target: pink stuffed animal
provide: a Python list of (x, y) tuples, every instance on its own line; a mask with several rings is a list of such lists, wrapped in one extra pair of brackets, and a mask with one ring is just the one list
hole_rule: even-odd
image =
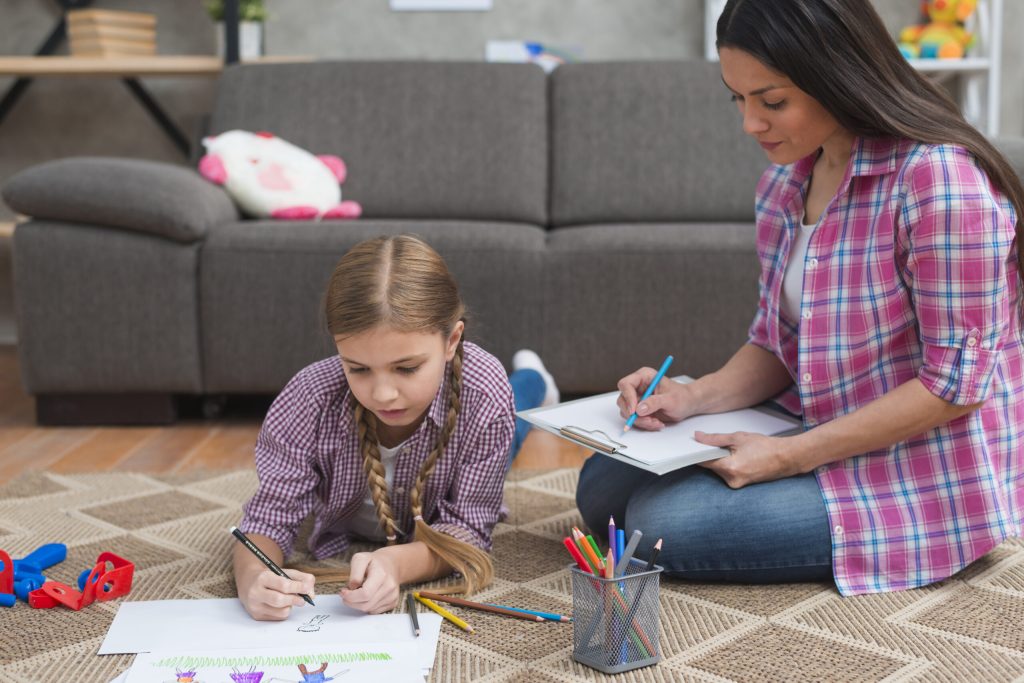
[(207, 180), (223, 186), (245, 213), (250, 216), (305, 220), (341, 218), (348, 219), (359, 217), (363, 210), (355, 201), (341, 201), (340, 185), (346, 178), (346, 166), (339, 157), (330, 155), (316, 156), (270, 133), (233, 130), (202, 140), (207, 152), (199, 162), (198, 170)]

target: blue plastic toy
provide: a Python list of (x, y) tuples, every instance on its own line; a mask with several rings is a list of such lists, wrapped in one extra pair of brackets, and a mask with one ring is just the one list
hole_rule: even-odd
[[(13, 595), (0, 591), (0, 606), (13, 606), (15, 597), (27, 601), (29, 592), (39, 588), (47, 580), (42, 571), (65, 560), (67, 555), (67, 548), (65, 544), (59, 543), (49, 543), (41, 546), (23, 558), (12, 560), (13, 572)], [(0, 558), (0, 571), (5, 571), (4, 561)]]

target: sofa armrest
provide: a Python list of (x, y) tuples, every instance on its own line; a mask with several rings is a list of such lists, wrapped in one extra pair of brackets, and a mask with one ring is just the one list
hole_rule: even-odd
[(158, 235), (178, 242), (192, 242), (202, 239), (213, 225), (239, 219), (238, 210), (223, 189), (208, 182), (191, 169), (165, 163), (132, 159), (92, 157), (77, 157), (57, 160), (36, 165), (17, 174), (6, 183), (2, 192), (3, 199), (15, 211), (40, 219), (108, 226)]

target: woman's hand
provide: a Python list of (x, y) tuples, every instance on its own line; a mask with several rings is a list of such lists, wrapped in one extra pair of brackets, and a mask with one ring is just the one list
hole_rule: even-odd
[(289, 578), (279, 576), (264, 567), (262, 569), (240, 574), (236, 572), (236, 584), (240, 601), (253, 619), (259, 620), (278, 621), (286, 619), (289, 615), (292, 607), (301, 606), (306, 604), (299, 595), (303, 593), (315, 599), (315, 577), (310, 574), (291, 569), (284, 569)]
[(617, 386), (620, 392), (617, 402), (621, 417), (625, 420), (635, 411), (638, 416), (634, 424), (636, 428), (652, 431), (662, 430), (666, 425), (678, 422), (696, 413), (698, 409), (693, 392), (685, 385), (665, 377), (656, 387), (654, 393), (637, 406), (640, 397), (658, 372), (654, 368), (644, 367), (620, 379)]
[(754, 483), (774, 480), (800, 474), (801, 470), (795, 460), (791, 457), (792, 449), (786, 437), (771, 437), (753, 433), (739, 432), (724, 434), (710, 434), (698, 431), (694, 435), (695, 440), (703, 444), (727, 449), (731, 452), (724, 457), (700, 463), (704, 467), (713, 471), (731, 488), (736, 489)]
[(380, 614), (394, 609), (398, 602), (401, 584), (397, 567), (393, 564), (394, 554), (379, 551), (372, 552), (361, 552), (353, 555), (350, 564), (350, 577), (347, 587), (341, 590), (340, 595), (345, 604), (353, 608), (369, 614)]

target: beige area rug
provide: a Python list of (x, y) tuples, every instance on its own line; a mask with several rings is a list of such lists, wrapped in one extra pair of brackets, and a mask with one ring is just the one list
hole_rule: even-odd
[[(444, 623), (431, 681), (544, 682), (581, 680), (652, 681), (1024, 681), (1024, 543), (1009, 541), (953, 579), (928, 588), (895, 594), (841, 598), (830, 584), (798, 584), (769, 587), (662, 582), (661, 596), (661, 664), (610, 678), (572, 661), (572, 625), (526, 622), (483, 613), (470, 613), (477, 632), (470, 636)], [(255, 488), (255, 476), (249, 471), (184, 476), (113, 473), (86, 475), (30, 474), (0, 487), (0, 546), (17, 559), (44, 542), (63, 541), (70, 547), (67, 561), (51, 569), (50, 578), (72, 584), (102, 551), (114, 551), (137, 565), (131, 600), (234, 597), (228, 557), (233, 541), (225, 529), (239, 519), (240, 507)], [(496, 582), (480, 597), (493, 602), (571, 613), (568, 557), (560, 541), (572, 525), (582, 523), (573, 505), (576, 471), (512, 472), (505, 493), (512, 515), (495, 536)], [(95, 656), (120, 601), (97, 603), (77, 613), (65, 609), (35, 610), (20, 602), (13, 609), (0, 609), (0, 681), (106, 683), (130, 665), (133, 655)], [(338, 586), (323, 585), (317, 589), (322, 595)]]

